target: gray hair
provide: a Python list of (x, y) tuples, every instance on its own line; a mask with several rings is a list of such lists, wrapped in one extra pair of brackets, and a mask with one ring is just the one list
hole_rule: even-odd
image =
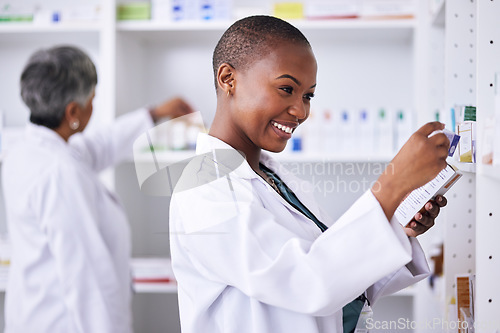
[(91, 97), (97, 82), (97, 75), (95, 67), (88, 55), (80, 49), (69, 46), (61, 46), (48, 49), (43, 49), (36, 52), (31, 56), (22, 73), (20, 82), (21, 86), (21, 97), (30, 110), (30, 122), (53, 129), (59, 127), (63, 119), (66, 107), (70, 102), (75, 102), (82, 106), (86, 105)]

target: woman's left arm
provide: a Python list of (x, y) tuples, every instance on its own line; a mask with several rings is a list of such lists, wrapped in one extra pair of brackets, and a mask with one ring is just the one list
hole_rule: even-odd
[(78, 156), (80, 160), (87, 164), (93, 171), (97, 172), (101, 171), (122, 161), (132, 157), (133, 148), (133, 144), (137, 137), (149, 129), (154, 125), (147, 109), (140, 109), (117, 118), (112, 124), (96, 129), (87, 132), (75, 134), (70, 138), (69, 143)]

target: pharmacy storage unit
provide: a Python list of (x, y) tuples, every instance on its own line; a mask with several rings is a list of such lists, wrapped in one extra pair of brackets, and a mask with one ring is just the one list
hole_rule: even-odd
[[(477, 288), (475, 308), (477, 328), (475, 332), (482, 332), (489, 333), (500, 332), (500, 319), (498, 315), (500, 311), (500, 267), (499, 263), (500, 255), (500, 244), (497, 240), (497, 236), (500, 231), (500, 210), (499, 206), (500, 190), (500, 165), (494, 165), (479, 164), (476, 176), (477, 187), (476, 236), (476, 282)], [(477, 0), (477, 7), (477, 77), (478, 136), (479, 156), (483, 156), (486, 148), (490, 143), (486, 142), (487, 138), (481, 135), (490, 120), (495, 119), (495, 130), (497, 134), (500, 130), (500, 27), (498, 23), (498, 15), (500, 11), (500, 1), (483, 1)], [(496, 152), (500, 142), (496, 140)], [(497, 162), (500, 156), (496, 156)]]
[[(406, 110), (411, 129), (433, 119), (436, 110), (445, 110), (456, 104), (477, 104), (480, 130), (488, 115), (493, 113), (495, 94), (500, 90), (494, 76), (499, 70), (500, 27), (495, 22), (495, 13), (500, 13), (500, 1), (459, 0), (440, 4), (434, 16), (428, 17), (428, 1), (418, 1), (416, 19), (371, 20), (297, 21), (293, 23), (302, 30), (311, 42), (319, 64), (318, 85), (313, 103), (313, 116), (303, 130), (303, 152), (287, 152), (282, 159), (309, 180), (326, 184), (339, 173), (336, 185), (345, 184), (347, 188), (321, 192), (317, 200), (336, 218), (367, 188), (349, 188), (350, 184), (372, 183), (395, 152), (392, 148), (387, 151), (342, 151), (342, 146), (332, 147), (311, 133), (317, 132), (330, 133), (333, 127), (323, 128), (339, 110), (348, 109), (355, 114), (363, 108), (374, 110)], [(92, 122), (97, 125), (142, 106), (155, 104), (174, 96), (184, 96), (203, 116), (206, 126), (210, 125), (216, 106), (211, 60), (212, 51), (221, 34), (232, 23), (227, 21), (200, 22), (116, 21), (116, 7), (120, 0), (101, 1), (100, 20), (88, 22), (63, 22), (39, 25), (28, 23), (0, 24), (0, 89), (2, 96), (0, 107), (4, 114), (4, 133), (25, 123), (28, 114), (19, 97), (18, 78), (29, 54), (39, 48), (60, 44), (75, 44), (89, 53), (97, 65), (99, 77)], [(500, 196), (499, 166), (479, 165), (476, 174), (473, 167), (463, 165), (464, 177), (449, 195), (449, 206), (443, 211), (442, 226), (445, 243), (445, 286), (447, 302), (452, 294), (454, 275), (460, 273), (477, 273), (476, 320), (487, 321), (500, 312), (499, 264), (500, 248), (490, 237), (498, 234), (500, 212), (495, 202)], [(103, 178), (108, 185), (116, 190), (123, 202), (131, 224), (133, 241), (133, 257), (168, 257), (168, 197), (147, 197), (139, 190), (133, 161), (129, 161), (106, 173)], [(135, 294), (133, 305), (136, 332), (179, 331), (176, 289), (171, 287), (149, 288), (142, 285)], [(378, 313), (393, 312), (406, 306), (412, 310), (399, 314), (417, 320), (424, 318), (419, 309), (428, 303), (414, 289), (404, 291), (386, 300)], [(330, 165), (324, 173), (312, 172), (318, 166)], [(166, 151), (166, 159), (177, 157)], [(234, 1), (235, 5), (245, 5), (244, 1)], [(483, 144), (478, 137), (479, 154)], [(485, 333), (500, 329), (498, 325)], [(430, 241), (423, 238), (424, 247)], [(446, 313), (447, 304), (441, 307)]]

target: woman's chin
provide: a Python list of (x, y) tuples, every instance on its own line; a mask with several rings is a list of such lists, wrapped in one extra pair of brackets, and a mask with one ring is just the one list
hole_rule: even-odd
[(264, 147), (261, 149), (274, 153), (278, 153), (282, 152), (286, 148), (286, 144), (282, 146), (280, 146)]

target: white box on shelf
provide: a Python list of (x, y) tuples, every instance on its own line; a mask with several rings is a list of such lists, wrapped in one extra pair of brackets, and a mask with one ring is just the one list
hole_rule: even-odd
[(155, 21), (159, 21), (166, 22), (172, 21), (172, 12), (173, 10), (172, 5), (172, 1), (170, 0), (151, 0), (151, 20)]
[(358, 17), (359, 11), (359, 0), (309, 0), (305, 2), (304, 12), (305, 10), (305, 17), (308, 19), (329, 19), (350, 18), (354, 18)]
[[(311, 110), (310, 114), (307, 120), (303, 124), (299, 125), (299, 128), (302, 127), (303, 139), (303, 149), (305, 154), (318, 153), (323, 151), (322, 143), (323, 144), (322, 134), (321, 134), (319, 129), (321, 125), (321, 118), (320, 120), (321, 113), (318, 112), (318, 110)], [(288, 148), (289, 143), (286, 147)]]
[(145, 258), (131, 258), (131, 269), (133, 281), (135, 287), (143, 287), (151, 291), (151, 289), (169, 289), (169, 286), (176, 286), (176, 281), (173, 272), (170, 258), (149, 257)]
[(358, 110), (356, 117), (356, 121), (354, 126), (356, 129), (355, 141), (359, 150), (360, 154), (373, 154), (375, 147), (374, 142), (375, 136), (374, 125), (375, 127), (374, 116), (374, 110), (366, 108), (362, 108)]
[(336, 136), (338, 142), (336, 148), (335, 153), (343, 154), (347, 154), (352, 153), (355, 147), (353, 143), (354, 143), (355, 128), (354, 125), (353, 112), (347, 108), (343, 108), (336, 111), (335, 119), (339, 125), (338, 129), (338, 133)]
[(459, 161), (461, 162), (476, 163), (475, 154), (476, 154), (475, 150), (476, 122), (472, 121), (465, 121), (465, 122), (458, 124), (458, 135), (460, 135), (459, 148)]
[(360, 17), (365, 18), (384, 18), (388, 17), (401, 18), (413, 18), (415, 15), (416, 8), (415, 4), (413, 0), (362, 0), (360, 11)]
[(311, 130), (318, 139), (318, 149), (316, 150), (325, 153), (335, 153), (338, 149), (338, 128), (337, 123), (334, 118), (335, 116), (334, 112), (330, 109), (326, 108), (328, 109), (324, 109), (319, 118), (314, 126)]
[(68, 22), (93, 21), (96, 21), (100, 19), (100, 9), (101, 9), (100, 5), (94, 4), (94, 5), (90, 4), (88, 5), (66, 6), (61, 9), (61, 21)]
[(406, 142), (413, 133), (414, 129), (413, 128), (413, 113), (408, 109), (399, 108), (392, 114), (394, 121), (394, 129), (395, 151), (398, 151)]
[(374, 128), (374, 149), (377, 154), (384, 155), (386, 156), (394, 153), (394, 131), (393, 129), (394, 123), (391, 111), (385, 108), (380, 108), (375, 111)]

